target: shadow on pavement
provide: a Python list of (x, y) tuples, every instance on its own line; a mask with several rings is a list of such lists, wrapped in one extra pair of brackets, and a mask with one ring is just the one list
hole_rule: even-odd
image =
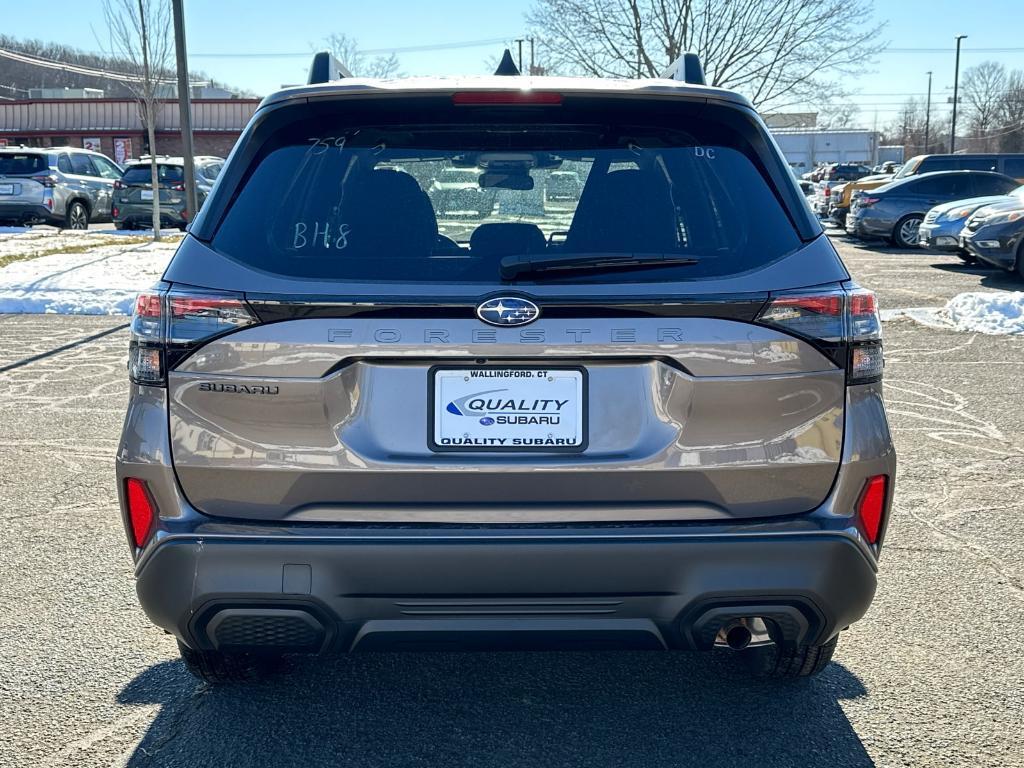
[(256, 683), (212, 689), (196, 684), (179, 662), (165, 662), (149, 669), (126, 686), (118, 698), (122, 704), (161, 704), (160, 711), (126, 765), (130, 766), (464, 766), (738, 766), (873, 766), (838, 702), (867, 694), (858, 678), (835, 662), (815, 680), (794, 682), (754, 681), (725, 653), (621, 653), (375, 654), (295, 661), (292, 672)]

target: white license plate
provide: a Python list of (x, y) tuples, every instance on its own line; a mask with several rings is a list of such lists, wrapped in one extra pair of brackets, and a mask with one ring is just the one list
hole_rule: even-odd
[(435, 367), (429, 372), (431, 417), (429, 441), (433, 451), (580, 452), (587, 447), (587, 406), (586, 371), (581, 368), (553, 367), (482, 366), (470, 368)]
[(0, 195), (15, 195), (14, 184), (0, 184)]
[(141, 199), (145, 201), (152, 201), (154, 198), (154, 194), (153, 190), (141, 190), (140, 193)]

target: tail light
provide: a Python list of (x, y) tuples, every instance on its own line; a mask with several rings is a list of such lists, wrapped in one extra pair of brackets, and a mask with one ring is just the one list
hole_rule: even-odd
[(118, 218), (120, 213), (119, 208), (113, 205), (112, 210), (112, 215), (114, 218)]
[(882, 349), (881, 326), (874, 293), (858, 286), (830, 291), (773, 296), (758, 317), (758, 322), (779, 328), (811, 342), (838, 365), (846, 370), (848, 385), (870, 383), (881, 379), (884, 363)]
[(860, 521), (866, 537), (871, 544), (877, 544), (880, 537), (885, 508), (888, 479), (887, 475), (877, 475), (868, 479), (861, 494), (857, 509), (857, 515)]
[(60, 181), (58, 177), (52, 174), (46, 174), (42, 175), (30, 176), (31, 180), (35, 181), (40, 184), (45, 188), (55, 188)]
[(155, 507), (144, 481), (136, 478), (128, 478), (125, 482), (125, 498), (132, 540), (136, 547), (143, 547), (151, 536), (157, 516)]
[(873, 205), (880, 201), (881, 198), (875, 197), (868, 197), (864, 196), (864, 197), (859, 198), (859, 203), (860, 207), (868, 207)]
[(562, 104), (562, 94), (548, 91), (514, 90), (507, 91), (475, 91), (457, 92), (452, 95), (452, 101), (454, 105), (529, 106), (553, 106)]
[(138, 295), (132, 317), (128, 367), (131, 380), (140, 385), (165, 386), (167, 370), (172, 369), (200, 346), (213, 338), (257, 322), (257, 319), (239, 294), (195, 292), (172, 290), (168, 292), (149, 292)]
[(112, 187), (116, 190), (126, 189), (127, 185), (123, 181), (119, 180), (115, 180)]
[(170, 190), (174, 191), (185, 192), (185, 187), (184, 183), (178, 183), (170, 186)]
[(830, 197), (831, 195), (831, 188), (827, 186), (826, 186), (823, 193), (825, 197)]

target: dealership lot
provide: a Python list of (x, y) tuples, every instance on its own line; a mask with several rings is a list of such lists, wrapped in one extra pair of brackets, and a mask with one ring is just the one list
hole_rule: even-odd
[[(1024, 659), (1015, 636), (1024, 607), (1024, 557), (1019, 534), (1024, 502), (1024, 339), (932, 329), (903, 319), (885, 324), (887, 402), (900, 460), (896, 506), (883, 558), (878, 596), (867, 617), (842, 636), (834, 664), (817, 679), (794, 685), (751, 681), (729, 655), (614, 653), (476, 654), (392, 654), (298, 662), (291, 674), (246, 687), (206, 690), (184, 671), (172, 640), (153, 629), (138, 608), (113, 485), (113, 458), (126, 395), (126, 318), (46, 315), (0, 315), (0, 470), (5, 505), (0, 511), (0, 638), (0, 721), (0, 766), (282, 765), (712, 765), (1024, 765), (1018, 735), (1024, 728)], [(838, 238), (840, 249), (854, 276), (878, 293), (882, 310), (940, 306), (959, 292), (1024, 289), (1008, 274), (965, 266), (957, 258), (863, 246)]]

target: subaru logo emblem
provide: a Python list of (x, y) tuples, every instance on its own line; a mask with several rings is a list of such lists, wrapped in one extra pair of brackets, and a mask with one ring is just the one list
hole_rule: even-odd
[(515, 297), (500, 297), (490, 299), (477, 306), (476, 315), (484, 322), (498, 326), (515, 326), (528, 324), (539, 317), (540, 311), (536, 304), (526, 299)]

